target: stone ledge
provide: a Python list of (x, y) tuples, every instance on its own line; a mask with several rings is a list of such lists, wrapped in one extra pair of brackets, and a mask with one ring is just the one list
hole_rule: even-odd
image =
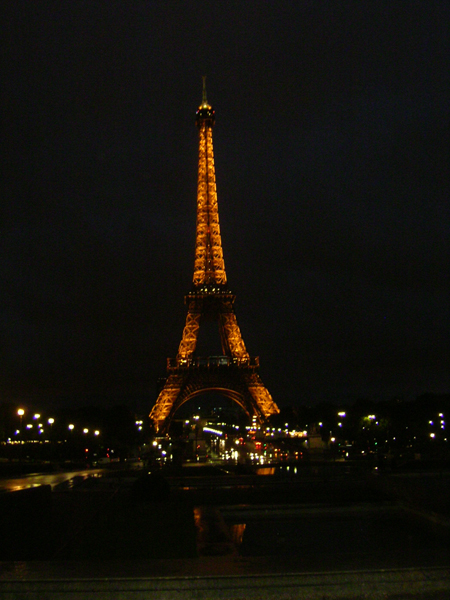
[[(192, 575), (135, 577), (83, 577), (83, 568), (80, 564), (74, 578), (69, 576), (69, 565), (61, 565), (60, 571), (52, 565), (52, 578), (39, 578), (38, 568), (33, 575), (33, 569), (27, 573), (26, 565), (1, 565), (0, 595), (3, 600), (39, 600), (72, 598), (70, 600), (152, 600), (258, 600), (379, 600), (414, 600), (444, 600), (450, 596), (450, 568), (408, 569), (311, 573), (271, 573), (248, 575), (204, 575), (194, 574), (213, 565), (212, 561), (200, 561)], [(177, 569), (189, 570), (189, 565), (178, 564)], [(91, 566), (86, 566), (86, 574), (91, 571)], [(180, 561), (189, 563), (192, 568), (195, 564), (190, 561)], [(44, 568), (40, 574), (45, 577), (46, 573)], [(140, 564), (142, 570), (146, 565)]]

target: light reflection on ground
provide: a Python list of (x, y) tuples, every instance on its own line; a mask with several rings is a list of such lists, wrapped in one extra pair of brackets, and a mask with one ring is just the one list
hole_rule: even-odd
[(0, 480), (0, 491), (16, 491), (28, 488), (41, 486), (42, 485), (49, 485), (53, 488), (59, 485), (66, 483), (69, 489), (73, 483), (75, 477), (80, 480), (79, 478), (84, 479), (94, 476), (98, 477), (100, 474), (104, 473), (105, 469), (85, 469), (85, 470), (40, 474), (32, 474), (27, 476)]

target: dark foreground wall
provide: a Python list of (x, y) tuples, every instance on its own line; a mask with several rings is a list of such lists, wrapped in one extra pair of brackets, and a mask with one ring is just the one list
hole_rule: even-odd
[(31, 560), (38, 557), (47, 558), (53, 526), (52, 521), (52, 497), (51, 486), (40, 486), (35, 488), (29, 488), (0, 494), (0, 531), (1, 535), (0, 552), (0, 560)]
[[(19, 573), (14, 581), (14, 565), (0, 565), (4, 572), (0, 579), (0, 595), (3, 600), (41, 600), (49, 598), (80, 600), (192, 600), (381, 600), (448, 600), (450, 592), (450, 569), (423, 569), (320, 573), (305, 573), (283, 574), (271, 573), (248, 575), (235, 575), (237, 569), (248, 569), (248, 565), (235, 563), (229, 567), (235, 573), (204, 576), (200, 571), (214, 571), (213, 565), (186, 560), (180, 563), (160, 565), (162, 572), (166, 571), (165, 576), (151, 577), (145, 574), (145, 564), (141, 565), (141, 577), (104, 577), (84, 577), (82, 572), (78, 573), (80, 579), (68, 578), (63, 566), (47, 573), (44, 565), (40, 565), (41, 571), (33, 576), (23, 564), (18, 566)], [(152, 566), (148, 563), (148, 570), (152, 571)]]
[[(49, 485), (0, 494), (0, 561), (36, 561), (89, 560), (102, 561), (140, 559), (188, 558), (196, 555), (196, 536), (192, 506), (166, 500), (155, 501), (155, 497), (146, 495), (136, 496), (127, 489), (119, 491), (114, 483), (110, 490), (106, 484), (104, 489), (82, 487), (69, 491), (52, 491)], [(88, 480), (94, 484), (98, 480)]]

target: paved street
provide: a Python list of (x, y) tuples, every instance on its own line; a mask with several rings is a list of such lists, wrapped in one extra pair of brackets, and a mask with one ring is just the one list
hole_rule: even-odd
[(36, 474), (31, 474), (24, 476), (14, 478), (0, 479), (0, 491), (15, 491), (32, 487), (36, 487), (42, 485), (48, 485), (52, 486), (52, 490), (56, 486), (65, 482), (70, 487), (71, 480), (75, 477), (85, 478), (91, 476), (97, 476), (104, 473), (105, 469), (83, 469), (85, 470), (67, 471), (54, 473)]

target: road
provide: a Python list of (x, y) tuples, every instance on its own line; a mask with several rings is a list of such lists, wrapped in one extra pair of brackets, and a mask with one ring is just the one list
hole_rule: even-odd
[(55, 473), (35, 474), (31, 474), (19, 477), (4, 479), (0, 479), (0, 491), (15, 491), (27, 488), (40, 486), (41, 485), (51, 485), (52, 489), (56, 486), (65, 482), (69, 483), (74, 477), (80, 477), (85, 478), (89, 476), (98, 476), (104, 473), (106, 469), (82, 469), (84, 470), (68, 471)]

